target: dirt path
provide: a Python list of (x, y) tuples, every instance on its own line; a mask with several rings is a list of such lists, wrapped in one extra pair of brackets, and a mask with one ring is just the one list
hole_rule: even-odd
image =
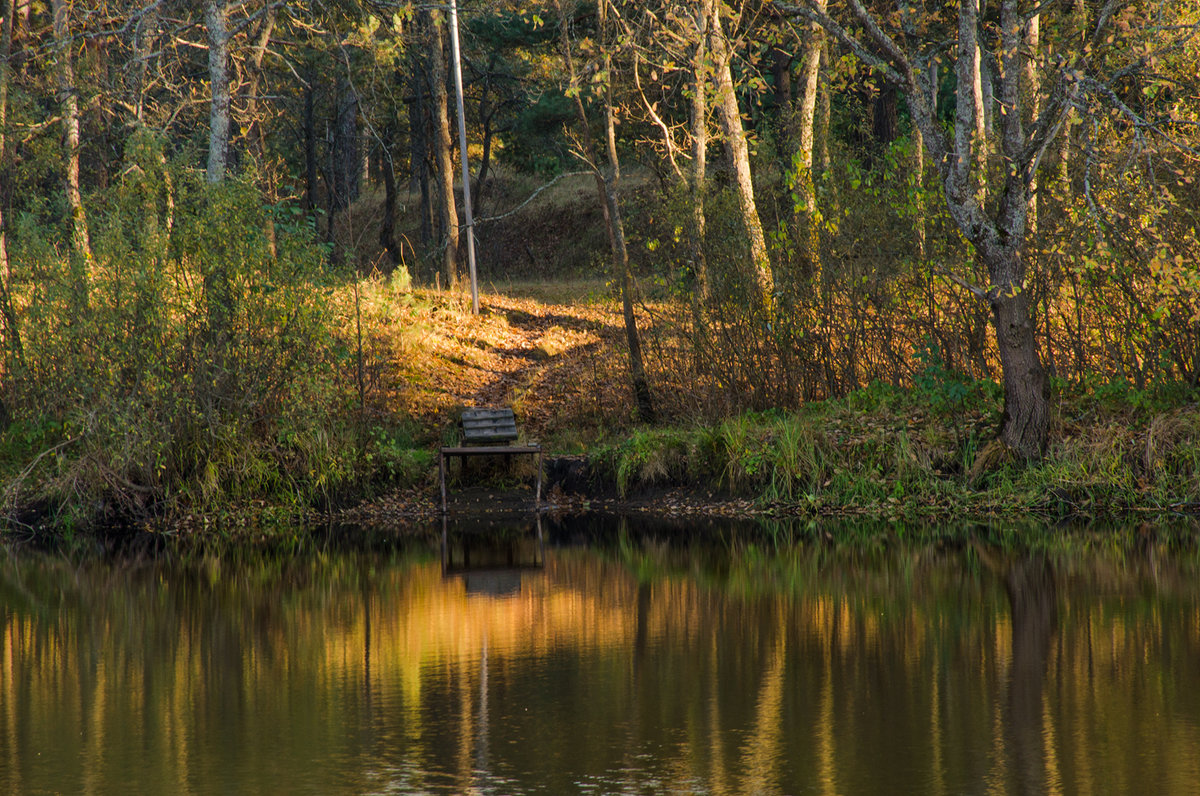
[[(541, 441), (549, 450), (562, 451), (580, 446), (611, 425), (610, 419), (628, 414), (624, 374), (617, 346), (621, 340), (621, 319), (614, 301), (597, 301), (566, 304), (491, 293), (481, 296), (481, 312), (477, 318), (464, 311), (460, 300), (430, 292), (419, 294), (408, 312), (381, 326), (386, 331), (370, 343), (377, 366), (370, 400), (379, 415), (399, 410), (415, 419), (430, 437), (424, 442), (433, 446), (450, 441), (463, 406), (504, 406), (514, 408), (526, 441)], [(358, 525), (428, 520), (440, 514), (435, 468), (420, 485), (387, 493), (338, 513), (338, 521)], [(472, 510), (486, 512), (497, 496), (484, 489), (486, 500)], [(471, 506), (472, 496), (458, 484), (454, 498)], [(511, 496), (523, 505), (530, 497), (525, 488)], [(570, 503), (560, 494), (549, 498), (564, 508)]]
[[(618, 435), (633, 423), (633, 405), (624, 350), (624, 330), (619, 304), (610, 298), (566, 302), (492, 293), (481, 295), (481, 313), (477, 317), (465, 312), (461, 299), (422, 292), (406, 317), (393, 319), (387, 335), (372, 344), (389, 351), (379, 376), (382, 387), (373, 394), (381, 413), (400, 408), (433, 434), (425, 443), (433, 446), (454, 440), (454, 427), (463, 406), (509, 406), (515, 411), (526, 441), (540, 441), (554, 455), (557, 474), (547, 472), (546, 500), (552, 510), (644, 511), (688, 516), (713, 515), (745, 516), (751, 512), (750, 503), (682, 490), (660, 490), (633, 501), (619, 500), (602, 488), (594, 494), (570, 484), (586, 478), (581, 455), (596, 439)], [(416, 519), (424, 522), (441, 515), (435, 466), (422, 484), (389, 493), (339, 513), (338, 521), (361, 525), (401, 523)], [(526, 486), (507, 494), (492, 487), (455, 484), (451, 497), (457, 511), (488, 514), (505, 501), (527, 507), (532, 497)], [(661, 357), (656, 382), (663, 403), (678, 402), (681, 391)]]
[(442, 302), (404, 331), (409, 343), (391, 341), (392, 355), (390, 388), (381, 394), (393, 406), (404, 406), (425, 428), (444, 428), (454, 423), (463, 406), (512, 406), (530, 439), (605, 425), (605, 418), (620, 416), (626, 398), (617, 346), (621, 340), (620, 317), (613, 302), (603, 301), (567, 305), (496, 294), (481, 295), (481, 314), (476, 318)]

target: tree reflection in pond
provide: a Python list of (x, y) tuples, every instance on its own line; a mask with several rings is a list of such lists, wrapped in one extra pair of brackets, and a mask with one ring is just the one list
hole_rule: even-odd
[(554, 527), (538, 545), (535, 527), (512, 528), (505, 546), (451, 527), (447, 542), (471, 538), (487, 549), (467, 557), (514, 575), (502, 588), (475, 589), (451, 566), (446, 548), (381, 545), (368, 551), (327, 546), (282, 555), (242, 550), (79, 562), (13, 551), (0, 561), (0, 791), (592, 793), (598, 792), (797, 793), (1129, 791), (1188, 793), (1200, 777), (1200, 568), (1188, 548), (1145, 551), (1123, 544), (1051, 547), (1035, 553), (864, 534), (858, 544), (832, 547), (809, 536), (787, 537), (708, 529), (708, 543), (610, 528)]
[(1030, 554), (1008, 555), (976, 542), (973, 548), (987, 568), (1002, 579), (1009, 606), (1011, 630), (1011, 646), (1005, 712), (1005, 739), (1007, 744), (1009, 773), (1016, 793), (1039, 794), (1061, 790), (1062, 784), (1048, 768), (1044, 700), (1047, 665), (1057, 625), (1058, 612), (1054, 572), (1051, 563), (1043, 555)]

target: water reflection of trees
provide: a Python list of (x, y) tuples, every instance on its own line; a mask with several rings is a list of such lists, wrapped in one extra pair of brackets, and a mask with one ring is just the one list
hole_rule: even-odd
[[(540, 573), (503, 594), (472, 593), (460, 579), (444, 577), (436, 552), (382, 555), (335, 552), (297, 560), (209, 558), (121, 567), (10, 559), (0, 565), (0, 790), (72, 790), (86, 782), (155, 790), (218, 786), (231, 776), (251, 790), (309, 789), (578, 790), (582, 771), (598, 790), (689, 788), (713, 793), (963, 791), (998, 782), (1002, 790), (1043, 792), (1062, 782), (1150, 783), (1152, 792), (1169, 792), (1199, 765), (1200, 621), (1195, 572), (1159, 559), (1153, 570), (1139, 558), (999, 557), (992, 561), (978, 549), (921, 545), (858, 549), (738, 544), (719, 550), (629, 541), (602, 554), (586, 549), (548, 550)], [(55, 787), (35, 756), (45, 748), (65, 760)], [(312, 760), (337, 760), (342, 768), (303, 773)], [(1118, 744), (1136, 738), (1142, 753), (1130, 756)]]
[(1013, 556), (977, 543), (974, 548), (981, 560), (1003, 582), (1008, 602), (1011, 628), (1011, 647), (1004, 714), (1005, 740), (1010, 778), (1016, 792), (1023, 794), (1041, 794), (1061, 789), (1062, 783), (1054, 762), (1054, 751), (1047, 748), (1045, 689), (1048, 663), (1058, 623), (1057, 591), (1053, 566), (1043, 555), (1024, 553)]

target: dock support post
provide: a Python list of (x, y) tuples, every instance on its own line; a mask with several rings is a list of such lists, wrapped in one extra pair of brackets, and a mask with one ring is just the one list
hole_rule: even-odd
[(537, 459), (538, 457), (538, 466), (536, 484), (535, 511), (540, 513), (543, 476), (543, 451), (539, 445)]
[(446, 467), (444, 452), (439, 451), (439, 477), (441, 496), (441, 502), (442, 514), (445, 515), (448, 513), (446, 477), (445, 471)]

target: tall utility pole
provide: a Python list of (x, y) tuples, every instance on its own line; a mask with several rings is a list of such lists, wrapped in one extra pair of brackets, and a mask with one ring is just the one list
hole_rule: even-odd
[(461, 164), (463, 177), (463, 193), (466, 230), (473, 314), (478, 315), (479, 311), (478, 285), (474, 241), (473, 214), (470, 191), (470, 176), (468, 160), (464, 105), (456, 0), (450, 0), (449, 4), (451, 40), (457, 103), (457, 109)]

